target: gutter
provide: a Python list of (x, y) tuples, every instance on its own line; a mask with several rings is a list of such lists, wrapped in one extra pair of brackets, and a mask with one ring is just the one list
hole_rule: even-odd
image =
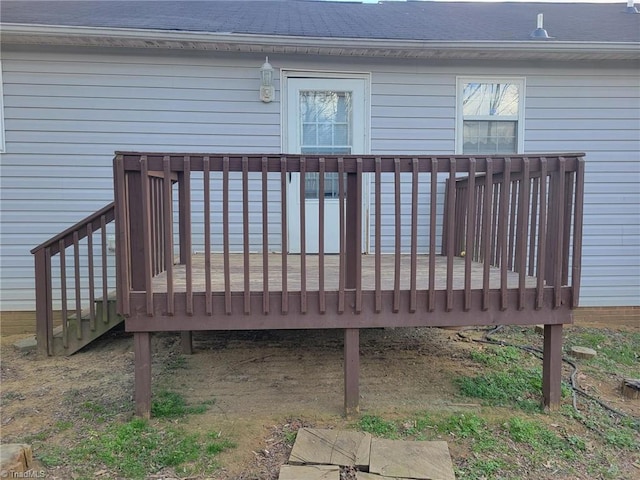
[(2, 23), (0, 27), (0, 39), (3, 44), (59, 45), (205, 50), (259, 53), (310, 53), (326, 55), (414, 58), (442, 58), (577, 59), (640, 59), (640, 43), (622, 42), (566, 42), (553, 40), (499, 41), (441, 41), (287, 36), (277, 35), (224, 33), (147, 29), (133, 29), (102, 27), (82, 27)]

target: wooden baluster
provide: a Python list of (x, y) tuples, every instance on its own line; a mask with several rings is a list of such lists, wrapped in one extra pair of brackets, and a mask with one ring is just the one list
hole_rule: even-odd
[(344, 313), (345, 309), (345, 295), (346, 267), (345, 256), (346, 252), (345, 239), (345, 194), (344, 159), (341, 157), (338, 158), (338, 174), (339, 196), (339, 202), (340, 242), (339, 265), (338, 313)]
[(244, 304), (244, 313), (248, 315), (251, 311), (250, 265), (249, 225), (249, 194), (248, 171), (248, 157), (244, 156), (242, 158), (242, 183), (243, 207), (243, 255), (244, 277), (244, 290), (243, 294)]
[(446, 245), (447, 259), (446, 290), (446, 311), (451, 311), (453, 308), (453, 281), (455, 276), (453, 262), (456, 254), (454, 245), (455, 237), (454, 231), (458, 214), (455, 207), (456, 203), (456, 159), (452, 156), (449, 160), (449, 172), (447, 196), (447, 203), (449, 207), (447, 218), (447, 225), (445, 226), (447, 234), (447, 247)]
[(381, 277), (382, 266), (381, 261), (381, 224), (382, 220), (381, 209), (381, 158), (376, 156), (375, 161), (375, 232), (374, 236), (375, 244), (375, 312), (379, 314), (382, 310)]
[(60, 282), (61, 294), (61, 303), (62, 325), (62, 341), (64, 349), (68, 348), (68, 314), (67, 291), (66, 268), (66, 260), (65, 243), (63, 239), (61, 239), (58, 244), (60, 264), (60, 270), (61, 278)]
[(320, 313), (326, 313), (325, 276), (325, 246), (324, 242), (325, 230), (325, 197), (324, 193), (325, 189), (325, 171), (326, 167), (324, 158), (320, 156), (319, 163), (319, 170), (318, 177), (319, 181), (318, 186), (319, 194), (318, 198), (319, 202), (319, 236), (318, 240), (319, 244), (318, 252), (319, 284), (319, 309)]
[(171, 179), (171, 174), (170, 157), (166, 155), (163, 159), (163, 170), (165, 178), (163, 186), (163, 193), (166, 207), (163, 213), (164, 215), (163, 222), (165, 226), (164, 233), (167, 237), (164, 246), (164, 250), (167, 285), (167, 314), (171, 316), (175, 313), (174, 273), (173, 234), (172, 190)]
[(511, 181), (511, 159), (507, 156), (504, 160), (503, 181), (501, 192), (500, 206), (498, 226), (498, 230), (500, 261), (500, 309), (504, 311), (508, 306), (508, 299), (507, 295), (508, 283), (508, 249), (509, 249), (507, 225), (509, 217), (509, 204)]
[(306, 274), (306, 184), (306, 161), (305, 157), (300, 157), (300, 180), (299, 184), (300, 224), (300, 266), (301, 270), (300, 283), (300, 303), (301, 313), (307, 313), (307, 307)]
[[(102, 275), (102, 295), (104, 308), (102, 318), (104, 324), (110, 323), (111, 311), (109, 307), (108, 274), (108, 259), (107, 255), (108, 247), (106, 225), (106, 220), (104, 214), (100, 218), (101, 241)], [(116, 250), (119, 248), (115, 245)]]
[(527, 273), (526, 263), (527, 255), (526, 249), (527, 247), (527, 227), (529, 223), (530, 185), (530, 160), (525, 156), (522, 161), (522, 179), (520, 183), (520, 189), (517, 242), (516, 254), (517, 253), (516, 263), (519, 275), (518, 298), (518, 310), (524, 310), (525, 306), (526, 281)]
[(438, 162), (437, 158), (431, 157), (430, 199), (429, 246), (429, 254), (428, 303), (427, 305), (429, 313), (435, 311), (435, 290), (436, 254), (437, 205), (438, 175)]
[(394, 217), (395, 235), (394, 266), (394, 283), (393, 306), (392, 311), (395, 313), (399, 312), (400, 308), (400, 294), (401, 272), (401, 196), (400, 159), (396, 157), (394, 160), (394, 202), (395, 210)]
[(546, 273), (547, 251), (546, 253), (548, 216), (547, 207), (547, 184), (548, 180), (547, 161), (546, 157), (541, 157), (540, 162), (540, 175), (539, 202), (540, 206), (539, 223), (539, 229), (537, 256), (537, 263), (536, 310), (542, 309), (544, 302), (544, 292)]
[(212, 273), (211, 262), (211, 186), (210, 178), (211, 166), (211, 160), (209, 156), (203, 157), (203, 177), (204, 209), (204, 236), (205, 290), (205, 312), (208, 316), (213, 314)]
[(476, 159), (472, 157), (469, 161), (467, 196), (466, 195), (467, 203), (466, 208), (467, 214), (465, 248), (466, 253), (464, 260), (465, 264), (464, 285), (464, 311), (469, 311), (471, 308), (471, 279), (472, 275), (471, 264), (474, 254), (474, 247), (475, 229), (476, 223), (473, 216), (476, 212), (476, 199), (475, 186), (476, 164)]
[(148, 168), (147, 156), (143, 155), (140, 160), (140, 186), (142, 205), (141, 211), (142, 233), (142, 251), (144, 259), (144, 271), (143, 275), (146, 300), (146, 312), (148, 316), (153, 316), (154, 311), (153, 298), (152, 271), (152, 252), (150, 198)]
[(288, 290), (287, 277), (288, 273), (287, 266), (288, 253), (287, 206), (287, 190), (288, 180), (287, 182), (288, 171), (287, 158), (282, 156), (280, 160), (281, 168), (281, 234), (282, 250), (281, 254), (282, 258), (281, 262), (282, 264), (281, 276), (282, 290), (281, 310), (282, 314), (288, 314)]
[(410, 271), (410, 299), (409, 312), (414, 314), (417, 309), (417, 254), (418, 226), (418, 201), (419, 169), (419, 162), (418, 158), (412, 158), (412, 178), (411, 201), (411, 224)]
[(269, 244), (268, 221), (268, 157), (262, 157), (262, 231), (263, 243), (262, 247), (263, 267), (263, 314), (267, 314), (270, 312), (269, 291)]
[(572, 308), (577, 308), (579, 304), (579, 295), (581, 280), (582, 249), (584, 197), (584, 183), (585, 163), (584, 158), (580, 157), (577, 160), (575, 180), (575, 202), (573, 236), (572, 271)]
[(183, 162), (183, 188), (185, 201), (184, 206), (184, 240), (186, 280), (186, 315), (193, 315), (193, 289), (192, 238), (192, 228), (191, 207), (192, 203), (191, 194), (191, 162), (189, 156), (185, 156)]
[(483, 265), (483, 282), (482, 305), (482, 310), (486, 312), (489, 308), (489, 293), (491, 288), (490, 283), (490, 270), (492, 262), (492, 252), (493, 240), (490, 236), (494, 229), (493, 221), (494, 221), (492, 201), (493, 193), (493, 160), (490, 158), (486, 158), (486, 170), (483, 205), (484, 219), (482, 226)]
[[(94, 262), (93, 247), (93, 233), (92, 222), (89, 222), (86, 227), (87, 243), (88, 280), (89, 286), (89, 316), (90, 330), (95, 332), (96, 328), (95, 294)], [(106, 297), (103, 301), (104, 308), (109, 308)]]

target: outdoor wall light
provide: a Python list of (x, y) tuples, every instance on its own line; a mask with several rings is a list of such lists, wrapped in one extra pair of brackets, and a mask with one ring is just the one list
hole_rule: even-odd
[(260, 69), (261, 82), (260, 93), (260, 101), (267, 103), (272, 102), (275, 96), (275, 92), (273, 84), (273, 76), (274, 70), (268, 60), (268, 57), (266, 57), (265, 62)]

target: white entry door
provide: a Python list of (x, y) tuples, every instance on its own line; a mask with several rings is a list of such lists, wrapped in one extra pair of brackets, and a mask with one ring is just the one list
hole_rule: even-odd
[[(365, 78), (289, 78), (287, 84), (287, 149), (289, 153), (334, 155), (366, 153), (366, 115), (365, 102), (366, 82)], [(326, 253), (338, 253), (340, 244), (339, 233), (339, 185), (336, 173), (326, 173), (324, 192), (319, 192), (318, 173), (306, 173), (304, 180), (299, 173), (292, 173), (289, 181), (288, 198), (289, 250), (293, 254), (301, 252), (300, 223), (300, 182), (305, 181), (305, 229), (307, 253), (319, 253), (319, 196), (323, 195), (325, 202), (324, 247)], [(367, 199), (368, 188), (363, 188), (363, 197)], [(364, 250), (367, 242), (362, 242)]]

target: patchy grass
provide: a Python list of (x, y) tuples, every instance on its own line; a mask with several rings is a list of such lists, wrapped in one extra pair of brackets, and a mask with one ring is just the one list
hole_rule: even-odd
[[(469, 374), (454, 379), (462, 396), (481, 399), (483, 406), (472, 412), (456, 412), (443, 416), (441, 411), (418, 412), (407, 419), (372, 415), (362, 417), (356, 428), (380, 437), (422, 440), (445, 440), (449, 443), (457, 478), (461, 480), (509, 480), (573, 478), (589, 478), (607, 480), (635, 479), (638, 473), (632, 463), (640, 460), (640, 421), (631, 417), (621, 418), (594, 402), (580, 398), (580, 411), (575, 411), (569, 402), (571, 389), (563, 384), (564, 404), (559, 412), (544, 414), (540, 410), (541, 382), (540, 359), (514, 347), (477, 344), (477, 348), (468, 353), (474, 365)], [(594, 377), (618, 377), (623, 372), (639, 374), (640, 335), (575, 328), (565, 330), (567, 349), (578, 344), (595, 348), (600, 354), (593, 360), (579, 362), (580, 371), (595, 372)], [(542, 336), (522, 327), (504, 328), (497, 336), (507, 342), (541, 347)]]
[(181, 417), (188, 414), (199, 414), (204, 413), (207, 409), (207, 405), (203, 404), (192, 406), (187, 405), (183, 396), (177, 393), (169, 391), (162, 391), (155, 395), (152, 401), (151, 413), (153, 417), (162, 418), (174, 418)]
[(178, 468), (181, 472), (211, 472), (218, 466), (215, 460), (217, 454), (235, 445), (231, 441), (225, 440), (202, 438), (196, 434), (188, 433), (181, 428), (160, 423), (153, 423), (137, 418), (123, 424), (112, 425), (99, 432), (91, 432), (87, 438), (69, 451), (68, 458), (74, 462), (89, 465), (95, 464), (95, 469), (104, 466), (110, 471), (126, 478), (143, 478), (150, 473), (154, 473), (168, 467)]
[(392, 438), (390, 439), (398, 438), (399, 434), (399, 429), (397, 424), (392, 421), (386, 421), (377, 416), (371, 415), (364, 415), (359, 422), (360, 429), (373, 435), (384, 438)]
[[(108, 472), (110, 477), (133, 479), (145, 478), (152, 474), (169, 469), (180, 476), (209, 475), (219, 467), (217, 456), (225, 450), (235, 448), (236, 444), (228, 438), (223, 438), (219, 432), (191, 433), (180, 424), (184, 416), (202, 413), (206, 410), (206, 405), (189, 406), (180, 394), (164, 391), (154, 396), (152, 410), (154, 418), (149, 421), (137, 418), (126, 421), (113, 420), (117, 413), (94, 401), (82, 402), (80, 418), (86, 423), (79, 427), (66, 420), (57, 422), (54, 427), (58, 433), (75, 435), (73, 440), (65, 449), (61, 445), (44, 442), (51, 432), (41, 432), (41, 443), (38, 447), (39, 458), (45, 467), (72, 466), (74, 478), (93, 478), (96, 471)], [(105, 426), (106, 418), (113, 419)], [(92, 417), (93, 422), (87, 422)]]
[(630, 332), (615, 332), (603, 330), (582, 328), (584, 329), (577, 329), (569, 335), (565, 344), (565, 350), (568, 355), (572, 346), (585, 346), (596, 350), (597, 356), (589, 360), (580, 360), (583, 369), (601, 378), (607, 375), (614, 375), (630, 377), (637, 377), (640, 373), (640, 333)]

